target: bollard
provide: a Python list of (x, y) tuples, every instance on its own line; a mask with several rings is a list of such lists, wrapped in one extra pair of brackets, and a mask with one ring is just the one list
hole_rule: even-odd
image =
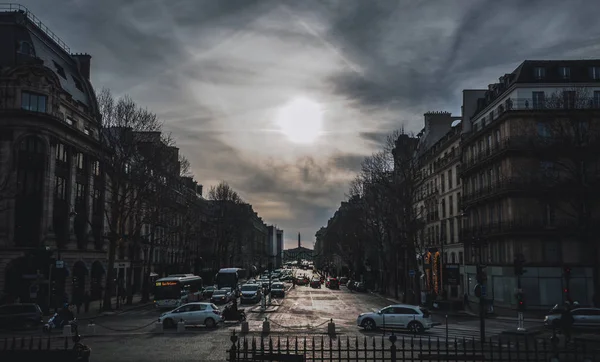
[(270, 333), (270, 323), (266, 317), (265, 316), (265, 320), (263, 322), (262, 332), (263, 334), (267, 334)]
[(185, 332), (185, 323), (183, 319), (180, 319), (180, 320), (177, 325), (177, 332), (180, 333)]
[(241, 333), (249, 333), (249, 323), (247, 321), (243, 321), (241, 325)]
[(93, 320), (88, 324), (86, 332), (88, 332), (88, 334), (92, 335), (96, 334), (96, 326)]
[(65, 325), (63, 326), (62, 335), (66, 337), (71, 336), (72, 332), (71, 329), (71, 325)]
[(163, 324), (159, 321), (158, 320), (155, 324), (154, 332), (155, 331), (157, 333), (163, 333)]
[(332, 318), (328, 324), (328, 333), (330, 336), (334, 336), (336, 335), (335, 326), (335, 322), (334, 324), (333, 320)]

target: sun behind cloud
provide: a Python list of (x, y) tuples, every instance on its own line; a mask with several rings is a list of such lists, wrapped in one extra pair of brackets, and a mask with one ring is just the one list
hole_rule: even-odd
[(302, 97), (298, 97), (291, 100), (279, 110), (275, 119), (275, 123), (280, 129), (283, 134), (292, 142), (302, 144), (306, 144), (313, 143), (320, 135), (322, 131), (323, 119), (323, 111), (320, 104), (310, 99)]

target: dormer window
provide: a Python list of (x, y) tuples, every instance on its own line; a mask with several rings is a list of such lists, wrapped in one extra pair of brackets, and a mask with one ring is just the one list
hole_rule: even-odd
[(559, 74), (562, 79), (570, 79), (570, 68), (568, 67), (559, 67)]
[(541, 67), (535, 67), (534, 70), (534, 77), (536, 80), (540, 80), (545, 78), (545, 68)]
[(590, 78), (591, 78), (594, 80), (600, 80), (600, 67), (593, 66), (595, 67), (589, 67)]
[(67, 79), (66, 74), (64, 70), (64, 68), (54, 61), (53, 62), (54, 66), (57, 72), (62, 78), (66, 80)]
[(75, 87), (82, 92), (84, 92), (82, 85), (80, 81), (80, 80), (73, 76), (71, 77), (73, 78), (75, 85)]
[(18, 49), (18, 53), (25, 54), (25, 55), (34, 56), (33, 45), (32, 47), (31, 43), (25, 41), (21, 41), (19, 44)]

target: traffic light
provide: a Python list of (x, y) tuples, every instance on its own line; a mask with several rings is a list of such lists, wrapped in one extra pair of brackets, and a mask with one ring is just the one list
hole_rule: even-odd
[(518, 292), (520, 293), (517, 293), (517, 297), (518, 309), (520, 311), (524, 311), (525, 309), (525, 300), (524, 295), (522, 292)]

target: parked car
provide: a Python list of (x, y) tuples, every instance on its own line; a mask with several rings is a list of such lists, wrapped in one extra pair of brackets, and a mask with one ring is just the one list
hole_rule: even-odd
[(38, 305), (33, 303), (25, 303), (21, 304), (11, 304), (0, 306), (0, 328), (4, 329), (31, 328), (44, 324), (42, 311)]
[(204, 325), (209, 328), (215, 327), (216, 326), (223, 321), (221, 312), (215, 304), (211, 303), (194, 302), (194, 303), (185, 304), (171, 311), (162, 314), (159, 318), (159, 322), (162, 323), (165, 328), (174, 328), (180, 320), (183, 320), (186, 326), (195, 325)]
[(342, 285), (346, 285), (348, 281), (348, 278), (346, 277), (341, 277), (339, 280), (339, 284)]
[(240, 303), (256, 303), (261, 300), (262, 296), (261, 286), (257, 284), (246, 284), (241, 287), (241, 294)]
[(376, 312), (361, 313), (357, 319), (357, 326), (364, 328), (366, 330), (373, 330), (379, 328), (402, 329), (407, 329), (414, 333), (422, 333), (426, 330), (431, 328), (435, 325), (432, 320), (430, 312), (425, 308), (405, 304), (389, 305)]
[[(573, 317), (573, 328), (596, 328), (600, 327), (600, 308), (582, 307), (584, 308), (575, 308), (571, 310), (571, 314)], [(559, 327), (560, 323), (561, 315), (563, 311), (563, 307), (556, 305), (544, 319), (544, 325), (547, 327)]]
[(210, 301), (215, 304), (224, 304), (228, 303), (233, 300), (233, 296), (230, 290), (223, 288), (224, 289), (216, 290), (214, 291)]
[(274, 297), (278, 297), (283, 298), (285, 297), (286, 289), (285, 284), (281, 282), (276, 282), (271, 285), (271, 296)]
[(313, 288), (319, 288), (320, 290), (321, 286), (321, 281), (318, 279), (313, 279), (312, 281), (311, 279), (310, 286)]
[(361, 282), (357, 282), (359, 283), (354, 283), (354, 285), (353, 289), (358, 292), (366, 292), (367, 290), (365, 284)]
[(309, 279), (305, 277), (301, 277), (296, 279), (296, 284), (301, 286), (309, 284)]
[(213, 294), (216, 289), (214, 286), (208, 286), (204, 288), (203, 292), (203, 296), (205, 299), (209, 299), (211, 298)]

